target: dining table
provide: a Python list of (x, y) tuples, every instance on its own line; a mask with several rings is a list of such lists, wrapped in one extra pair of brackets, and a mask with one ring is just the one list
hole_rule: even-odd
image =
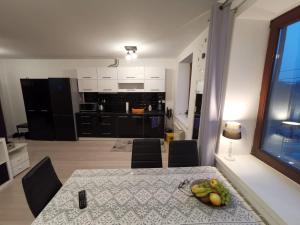
[[(197, 167), (184, 167), (137, 169), (85, 169), (75, 170), (62, 187), (32, 223), (34, 225), (62, 225), (66, 224), (79, 225), (113, 224), (114, 225), (126, 224), (131, 225), (162, 224), (209, 225), (218, 225), (222, 224), (227, 225), (233, 224), (260, 225), (265, 224), (263, 220), (258, 214), (233, 187), (227, 179), (219, 172), (217, 168), (209, 166), (201, 166)], [(204, 204), (196, 198), (191, 195), (189, 184), (196, 180), (210, 179), (215, 178), (230, 190), (231, 196), (231, 201), (228, 205), (218, 207)], [(87, 199), (87, 207), (83, 209), (79, 209), (78, 194), (80, 190), (85, 190)], [(179, 188), (184, 182), (188, 184), (185, 188)]]

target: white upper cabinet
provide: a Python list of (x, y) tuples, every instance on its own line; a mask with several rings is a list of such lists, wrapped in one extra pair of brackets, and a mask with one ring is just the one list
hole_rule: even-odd
[(98, 79), (113, 80), (117, 80), (117, 68), (109, 67), (99, 67), (101, 68), (97, 68), (98, 74)]
[(139, 80), (144, 79), (144, 67), (119, 67), (118, 70), (118, 80)]
[(98, 75), (97, 73), (97, 69), (93, 67), (85, 67), (81, 68), (78, 68), (77, 71), (77, 78), (80, 79), (97, 79)]
[(145, 79), (155, 79), (164, 80), (165, 78), (165, 69), (161, 67), (145, 67)]
[(118, 92), (118, 84), (117, 80), (107, 79), (98, 79), (98, 92)]
[(165, 92), (165, 68), (161, 67), (149, 67), (137, 66), (135, 67), (120, 67), (116, 68), (112, 67), (85, 67), (77, 69), (78, 85), (79, 92), (144, 92)]
[(98, 86), (97, 81), (99, 80), (95, 79), (78, 79), (78, 86), (79, 92), (98, 92)]
[(165, 80), (145, 80), (144, 87), (144, 91), (147, 92), (165, 92)]

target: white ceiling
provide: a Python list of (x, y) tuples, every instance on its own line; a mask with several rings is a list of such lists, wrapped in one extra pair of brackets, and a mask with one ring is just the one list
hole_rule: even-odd
[(194, 39), (199, 35), (204, 28), (208, 26), (209, 10), (215, 0), (0, 0), (0, 58), (104, 58), (125, 57), (124, 45), (137, 45), (139, 56), (145, 58), (152, 58), (175, 57)]
[(239, 16), (239, 18), (247, 19), (266, 20), (271, 20), (282, 14), (287, 11), (299, 5), (300, 4), (300, 0), (247, 0), (248, 4), (248, 8), (245, 9)]

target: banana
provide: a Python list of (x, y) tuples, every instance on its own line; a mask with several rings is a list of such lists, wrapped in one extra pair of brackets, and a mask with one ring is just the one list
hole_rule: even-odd
[(205, 192), (196, 193), (196, 196), (199, 197), (204, 197), (208, 195), (210, 192), (211, 194), (211, 190), (208, 190)]

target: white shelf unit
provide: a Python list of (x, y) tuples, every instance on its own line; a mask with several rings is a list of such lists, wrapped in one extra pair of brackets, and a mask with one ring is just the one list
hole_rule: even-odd
[(14, 177), (25, 170), (26, 169), (30, 167), (30, 163), (27, 148), (27, 144), (25, 143), (15, 143), (15, 147), (9, 150), (8, 153), (11, 167), (12, 173), (12, 174)]
[[(4, 138), (0, 138), (0, 165), (2, 165), (6, 167), (8, 178), (7, 182), (3, 183), (1, 186), (5, 184), (9, 181), (13, 179), (13, 176), (11, 167), (8, 153), (5, 139)], [(5, 173), (6, 175), (6, 172)]]

